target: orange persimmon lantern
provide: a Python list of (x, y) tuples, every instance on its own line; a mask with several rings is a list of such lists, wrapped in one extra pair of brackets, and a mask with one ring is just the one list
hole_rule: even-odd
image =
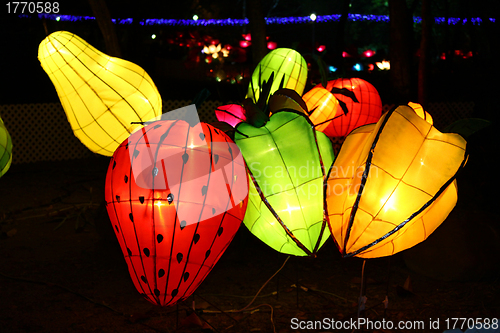
[(200, 123), (195, 124), (184, 120), (156, 120), (132, 134), (116, 150), (110, 162), (106, 178), (105, 195), (108, 214), (128, 266), (130, 275), (136, 288), (148, 301), (158, 305), (171, 305), (190, 296), (212, 269), (233, 238), (244, 217), (248, 198), (248, 181), (244, 160), (238, 148), (225, 133), (208, 124)]
[(338, 101), (337, 114), (334, 119), (330, 122), (327, 128), (322, 131), (330, 137), (345, 137), (353, 130), (358, 127), (364, 125), (377, 122), (382, 113), (382, 103), (378, 92), (374, 86), (365, 80), (357, 78), (342, 78), (327, 82), (326, 90), (331, 91)]
[(162, 104), (160, 95), (150, 76), (140, 67), (133, 63), (122, 59), (109, 56), (101, 52), (76, 35), (65, 31), (57, 31), (48, 36), (39, 44), (38, 57), (42, 67), (48, 75), (55, 87), (72, 129), (76, 137), (93, 152), (107, 156), (111, 156), (117, 147), (133, 132), (143, 126), (139, 123), (142, 123), (162, 114)]
[(327, 129), (331, 122), (337, 115), (339, 103), (335, 96), (330, 91), (326, 89), (320, 84), (305, 93), (302, 98), (307, 106), (309, 117), (312, 122), (315, 126), (315, 129), (324, 133), (328, 136), (333, 136), (334, 133), (328, 133)]
[(455, 206), (457, 199), (456, 175), (466, 162), (466, 141), (458, 134), (441, 133), (407, 106), (400, 106), (383, 115), (377, 123), (364, 126), (355, 130), (348, 135), (330, 172), (327, 191), (327, 207), (331, 232), (343, 256), (356, 256), (366, 258), (389, 256), (409, 248), (425, 240), (444, 220)]

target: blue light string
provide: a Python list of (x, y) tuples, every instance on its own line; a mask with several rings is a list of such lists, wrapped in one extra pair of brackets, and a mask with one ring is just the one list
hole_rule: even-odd
[[(248, 19), (234, 19), (230, 18), (226, 19), (157, 19), (153, 18), (151, 19), (143, 19), (138, 21), (139, 24), (145, 26), (163, 25), (172, 26), (209, 26), (213, 25), (224, 26), (244, 26), (249, 24)], [(304, 16), (300, 17), (270, 17), (265, 19), (267, 25), (280, 24), (301, 24), (313, 22), (310, 16)], [(43, 18), (51, 20), (76, 22), (80, 21), (95, 20), (95, 17), (87, 16), (59, 15), (55, 14), (38, 14), (38, 18)], [(389, 15), (375, 15), (353, 14), (348, 14), (348, 20), (354, 22), (361, 21), (390, 22)], [(450, 25), (466, 24), (469, 19), (465, 18), (459, 18), (451, 17), (447, 19), (443, 17), (435, 17), (435, 24), (445, 24), (446, 22)], [(330, 15), (317, 15), (315, 22), (321, 23), (326, 22), (336, 22), (340, 20), (341, 14), (334, 14)], [(132, 24), (135, 20), (129, 17), (125, 19), (111, 19), (114, 24)], [(480, 17), (470, 18), (470, 22), (474, 25), (480, 25), (483, 21)], [(420, 24), (422, 19), (419, 17), (413, 17), (414, 23)], [(496, 23), (495, 17), (487, 19), (492, 23)], [(18, 15), (22, 18), (29, 18), (29, 15)]]

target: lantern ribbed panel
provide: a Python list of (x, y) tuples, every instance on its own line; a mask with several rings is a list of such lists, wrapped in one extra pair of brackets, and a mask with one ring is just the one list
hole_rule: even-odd
[(161, 98), (157, 89), (149, 75), (140, 67), (135, 64), (125, 60), (109, 56), (101, 52), (76, 35), (65, 31), (59, 31), (51, 34), (40, 43), (38, 57), (42, 67), (48, 75), (55, 87), (75, 136), (92, 151), (107, 156), (111, 156), (120, 143), (124, 141), (132, 132), (142, 126), (131, 122), (144, 122), (162, 114)]
[(401, 106), (383, 115), (378, 123), (360, 127), (347, 136), (329, 176), (328, 185), (327, 205), (331, 231), (343, 255), (368, 258), (388, 256), (411, 247), (425, 240), (444, 220), (455, 206), (457, 198), (456, 174), (466, 161), (466, 141), (459, 135), (441, 133), (419, 116), (408, 106)]
[(351, 98), (335, 92), (334, 96), (340, 101), (345, 103), (349, 112), (345, 115), (339, 104), (337, 108), (337, 115), (341, 115), (330, 122), (330, 124), (324, 131), (329, 137), (345, 137), (354, 129), (363, 125), (377, 122), (382, 114), (382, 103), (379, 95), (375, 87), (368, 82), (358, 78), (342, 79), (328, 81), (326, 89), (330, 90), (333, 88), (346, 89), (354, 92), (358, 102), (353, 101)]
[(0, 117), (0, 177), (4, 175), (8, 170), (12, 162), (12, 147), (13, 147), (11, 138), (9, 133), (2, 119)]
[(190, 296), (211, 270), (231, 241), (242, 222), (247, 204), (248, 186), (244, 161), (237, 147), (226, 134), (207, 124), (199, 124), (193, 127), (183, 121), (164, 120), (155, 122), (134, 133), (117, 148), (110, 162), (107, 174), (105, 196), (108, 214), (128, 266), (131, 277), (136, 288), (148, 301), (158, 305), (171, 305)]
[(329, 236), (324, 213), (324, 183), (326, 174), (334, 159), (331, 142), (323, 133), (315, 131), (305, 115), (293, 112), (280, 111), (273, 114), (268, 122), (260, 128), (242, 122), (237, 128), (235, 139), (244, 157), (250, 172), (250, 184), (249, 201), (244, 223), (252, 233), (272, 248), (280, 252), (299, 256), (314, 255)]
[[(304, 58), (295, 50), (284, 48), (279, 48), (270, 52), (261, 60), (252, 74), (251, 83), (248, 88), (247, 97), (253, 99), (255, 103), (259, 98), (260, 94), (259, 89), (262, 85), (263, 81), (268, 81), (272, 73), (274, 73), (273, 83), (271, 88), (270, 95), (274, 92), (278, 90), (281, 82), (284, 78), (283, 88), (295, 90), (300, 96), (303, 93), (307, 79), (307, 64)], [(260, 74), (260, 82), (259, 79), (259, 72)]]

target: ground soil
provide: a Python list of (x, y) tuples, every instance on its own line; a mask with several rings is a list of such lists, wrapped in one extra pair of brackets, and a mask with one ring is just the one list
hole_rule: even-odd
[[(15, 165), (0, 180), (0, 332), (274, 332), (301, 332), (306, 330), (292, 328), (292, 319), (309, 321), (327, 318), (345, 322), (358, 317), (358, 301), (363, 260), (355, 258), (343, 259), (330, 239), (320, 251), (317, 258), (291, 257), (278, 274), (263, 287), (257, 298), (253, 298), (269, 278), (280, 269), (288, 256), (276, 252), (250, 234), (243, 225), (221, 259), (193, 296), (174, 306), (161, 308), (144, 300), (133, 285), (124, 259), (101, 204), (104, 199), (104, 180), (109, 159), (94, 157), (87, 160)], [(360, 315), (375, 321), (417, 320), (426, 324), (424, 329), (407, 331), (430, 331), (429, 319), (440, 320), (439, 332), (445, 331), (447, 318), (500, 318), (498, 274), (491, 273), (462, 281), (442, 281), (411, 270), (406, 266), (403, 253), (392, 257), (366, 261), (367, 295), (366, 311)], [(339, 331), (323, 327), (315, 332), (330, 332)], [(386, 311), (383, 302), (387, 294), (389, 303)], [(363, 331), (393, 332), (387, 329), (368, 330)]]

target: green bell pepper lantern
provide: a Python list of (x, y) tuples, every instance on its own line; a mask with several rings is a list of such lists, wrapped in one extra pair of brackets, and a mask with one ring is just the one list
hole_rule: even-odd
[[(263, 122), (255, 124), (243, 122), (236, 126), (235, 140), (247, 164), (250, 185), (248, 206), (243, 222), (253, 234), (274, 249), (282, 253), (300, 256), (314, 256), (330, 235), (327, 218), (324, 213), (326, 177), (334, 159), (334, 155), (330, 139), (324, 134), (315, 130), (313, 125), (306, 115), (305, 104), (296, 92), (281, 88), (269, 100), (269, 113), (273, 114)], [(263, 118), (253, 117), (260, 120)]]
[(4, 175), (8, 170), (12, 162), (12, 141), (8, 131), (0, 117), (0, 177)]

